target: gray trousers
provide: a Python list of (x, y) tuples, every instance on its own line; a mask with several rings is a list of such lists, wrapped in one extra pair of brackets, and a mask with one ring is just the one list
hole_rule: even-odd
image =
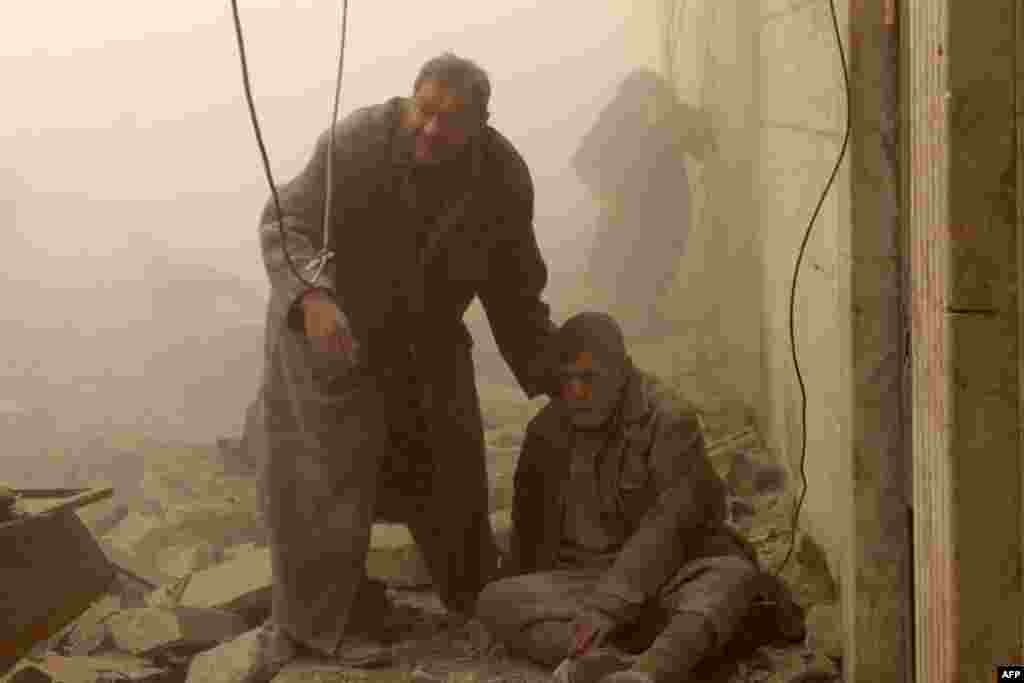
[[(595, 586), (607, 570), (604, 566), (533, 573), (502, 579), (489, 584), (481, 594), (477, 607), (477, 616), (512, 652), (519, 652), (539, 662), (551, 663), (551, 649), (547, 643), (540, 643), (530, 631), (532, 627), (547, 622), (569, 622), (581, 611), (582, 600)], [(716, 649), (730, 641), (756, 596), (758, 569), (743, 557), (726, 556), (699, 559), (685, 565), (665, 585), (642, 611), (649, 623), (623, 623), (617, 635), (630, 631), (648, 633), (651, 641), (675, 613), (688, 612), (702, 614), (715, 634)]]
[[(497, 555), (488, 516), (485, 446), (470, 349), (460, 344), (430, 359), (430, 374), (416, 394), (407, 380), (373, 375), (360, 368), (349, 367), (341, 357), (315, 353), (304, 336), (286, 329), (268, 351), (260, 409), (248, 425), (256, 433), (247, 441), (264, 449), (264, 502), (271, 549), (273, 578), (272, 619), (292, 637), (307, 646), (330, 655), (339, 647), (359, 583), (363, 577), (372, 524), (379, 519), (408, 524), (447, 607), (468, 612), (479, 589), (493, 576)], [(417, 422), (427, 430), (421, 437), (414, 434)]]

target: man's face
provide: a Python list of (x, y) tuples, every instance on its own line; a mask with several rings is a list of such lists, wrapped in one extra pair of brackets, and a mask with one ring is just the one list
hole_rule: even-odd
[(423, 82), (411, 100), (411, 105), (406, 124), (414, 135), (414, 157), (417, 164), (432, 165), (454, 158), (465, 146), (469, 140), (481, 127), (480, 116), (474, 107), (454, 90), (435, 80)]
[(572, 362), (562, 366), (560, 370), (561, 398), (567, 405), (574, 425), (583, 428), (593, 428), (601, 426), (610, 418), (618, 400), (624, 379), (623, 371), (607, 361), (603, 362), (590, 351), (581, 351)]

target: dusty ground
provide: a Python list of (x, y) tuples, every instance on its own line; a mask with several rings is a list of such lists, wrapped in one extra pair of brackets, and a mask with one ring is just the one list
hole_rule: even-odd
[[(238, 557), (257, 558), (266, 539), (257, 504), (257, 487), (254, 475), (226, 462), (223, 453), (213, 446), (162, 444), (130, 435), (115, 435), (106, 447), (115, 454), (133, 453), (143, 461), (142, 477), (119, 478), (117, 498), (82, 511), (82, 517), (104, 543), (152, 570), (166, 585), (145, 599), (161, 608), (173, 603), (175, 578), (189, 579)], [(340, 670), (302, 661), (279, 675), (276, 683), (364, 681), (406, 681), (464, 683), (547, 681), (550, 674), (525, 662), (510, 659), (473, 625), (448, 624), (437, 598), (424, 586), (423, 572), (400, 530), (381, 529), (381, 538), (391, 542), (379, 548), (375, 566), (392, 585), (388, 593), (408, 618), (409, 630), (395, 647), (395, 665), (377, 670)], [(762, 449), (748, 410), (681, 371), (673, 379), (701, 409), (713, 463), (733, 491), (734, 523), (747, 533), (767, 567), (776, 568), (789, 549), (794, 490), (779, 473), (775, 458)], [(493, 385), (481, 387), (492, 484), (492, 520), (506, 520), (511, 498), (511, 478), (525, 425), (544, 401), (525, 402), (517, 389)], [(713, 677), (709, 671), (701, 680), (735, 683), (788, 683), (835, 680), (836, 666), (820, 650), (801, 645), (782, 649), (764, 648), (745, 653)], [(783, 574), (805, 608), (835, 603), (837, 590), (818, 547), (802, 536)], [(188, 656), (157, 658), (165, 669), (159, 677), (126, 679), (164, 683), (183, 680)], [(74, 626), (48, 644), (49, 652), (67, 654), (68, 635)], [(101, 483), (113, 478), (99, 468), (75, 483)], [(255, 563), (254, 575), (241, 577), (259, 587), (270, 570)], [(112, 653), (110, 641), (97, 636), (89, 655)], [(15, 673), (0, 681), (16, 683), (46, 679)], [(663, 361), (685, 369), (684, 359), (672, 357)], [(97, 683), (108, 678), (76, 679), (75, 683)], [(267, 596), (257, 590), (251, 597), (258, 603)], [(251, 626), (255, 615), (245, 614)], [(46, 646), (34, 653), (43, 657)], [(120, 464), (123, 457), (108, 459)]]

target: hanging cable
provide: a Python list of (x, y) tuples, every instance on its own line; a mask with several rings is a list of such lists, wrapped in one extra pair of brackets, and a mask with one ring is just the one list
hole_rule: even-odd
[(851, 132), (851, 109), (849, 77), (841, 33), (839, 27), (834, 0), (829, 0), (832, 21), (843, 72), (844, 91), (846, 99), (846, 122), (844, 138), (837, 160), (806, 229), (797, 257), (791, 286), (789, 310), (789, 329), (792, 357), (801, 395), (801, 453), (800, 457), (801, 493), (794, 507), (789, 548), (785, 557), (774, 573), (778, 577), (786, 566), (795, 548), (799, 515), (808, 488), (806, 470), (807, 426), (807, 395), (796, 352), (795, 308), (797, 281), (806, 247), (815, 221), (832, 186), (846, 152)]
[(333, 107), (329, 128), (325, 181), (325, 207), (323, 225), (323, 250), (319, 258), (313, 280), (318, 280), (323, 270), (334, 255), (330, 247), (331, 239), (330, 221), (333, 191), (333, 183), (332, 174), (334, 154), (335, 131), (339, 109), (342, 76), (343, 72), (347, 26), (348, 0), (343, 0), (341, 19), (341, 33)]
[(262, 136), (251, 90), (251, 85), (237, 0), (231, 0), (236, 35), (242, 72), (244, 89), (251, 120), (259, 148), (267, 182), (270, 188), (277, 216), (277, 221), (282, 243), (282, 249), (287, 265), (297, 279), (309, 288), (313, 288), (333, 254), (329, 249), (331, 205), (332, 168), (335, 131), (340, 100), (340, 93), (344, 59), (348, 4), (347, 0), (343, 2), (341, 22), (341, 35), (334, 101), (328, 139), (325, 187), (325, 207), (323, 221), (323, 245), (319, 253), (307, 266), (307, 270), (314, 270), (313, 281), (308, 280), (302, 275), (289, 254), (287, 246), (287, 237), (284, 230), (284, 218), (279, 196), (272, 174), (267, 152)]

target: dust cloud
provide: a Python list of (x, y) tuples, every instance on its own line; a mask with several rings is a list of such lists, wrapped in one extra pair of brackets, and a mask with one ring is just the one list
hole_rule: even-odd
[[(206, 442), (237, 431), (259, 381), (266, 286), (256, 239), (256, 218), (268, 192), (245, 102), (229, 4), (191, 0), (155, 6), (116, 0), (77, 4), (22, 3), (7, 10), (0, 47), (5, 69), (5, 105), (0, 111), (0, 139), (6, 163), (0, 171), (0, 197), (3, 309), (0, 320), (7, 363), (0, 372), (0, 403), (9, 455), (29, 455), (54, 446), (76, 447), (84, 438), (115, 431), (140, 432), (152, 437)], [(623, 16), (590, 2), (478, 4), (462, 0), (428, 4), (351, 2), (341, 113), (409, 92), (416, 70), (427, 59), (447, 49), (474, 59), (488, 70), (493, 81), (492, 123), (514, 142), (530, 165), (536, 187), (536, 228), (552, 272), (549, 295), (557, 311), (584, 269), (603, 210), (570, 162), (632, 67), (624, 58)], [(299, 171), (330, 116), (338, 45), (340, 2), (242, 0), (240, 6), (256, 104), (277, 183)], [(499, 383), (511, 381), (473, 310), (478, 355)]]

